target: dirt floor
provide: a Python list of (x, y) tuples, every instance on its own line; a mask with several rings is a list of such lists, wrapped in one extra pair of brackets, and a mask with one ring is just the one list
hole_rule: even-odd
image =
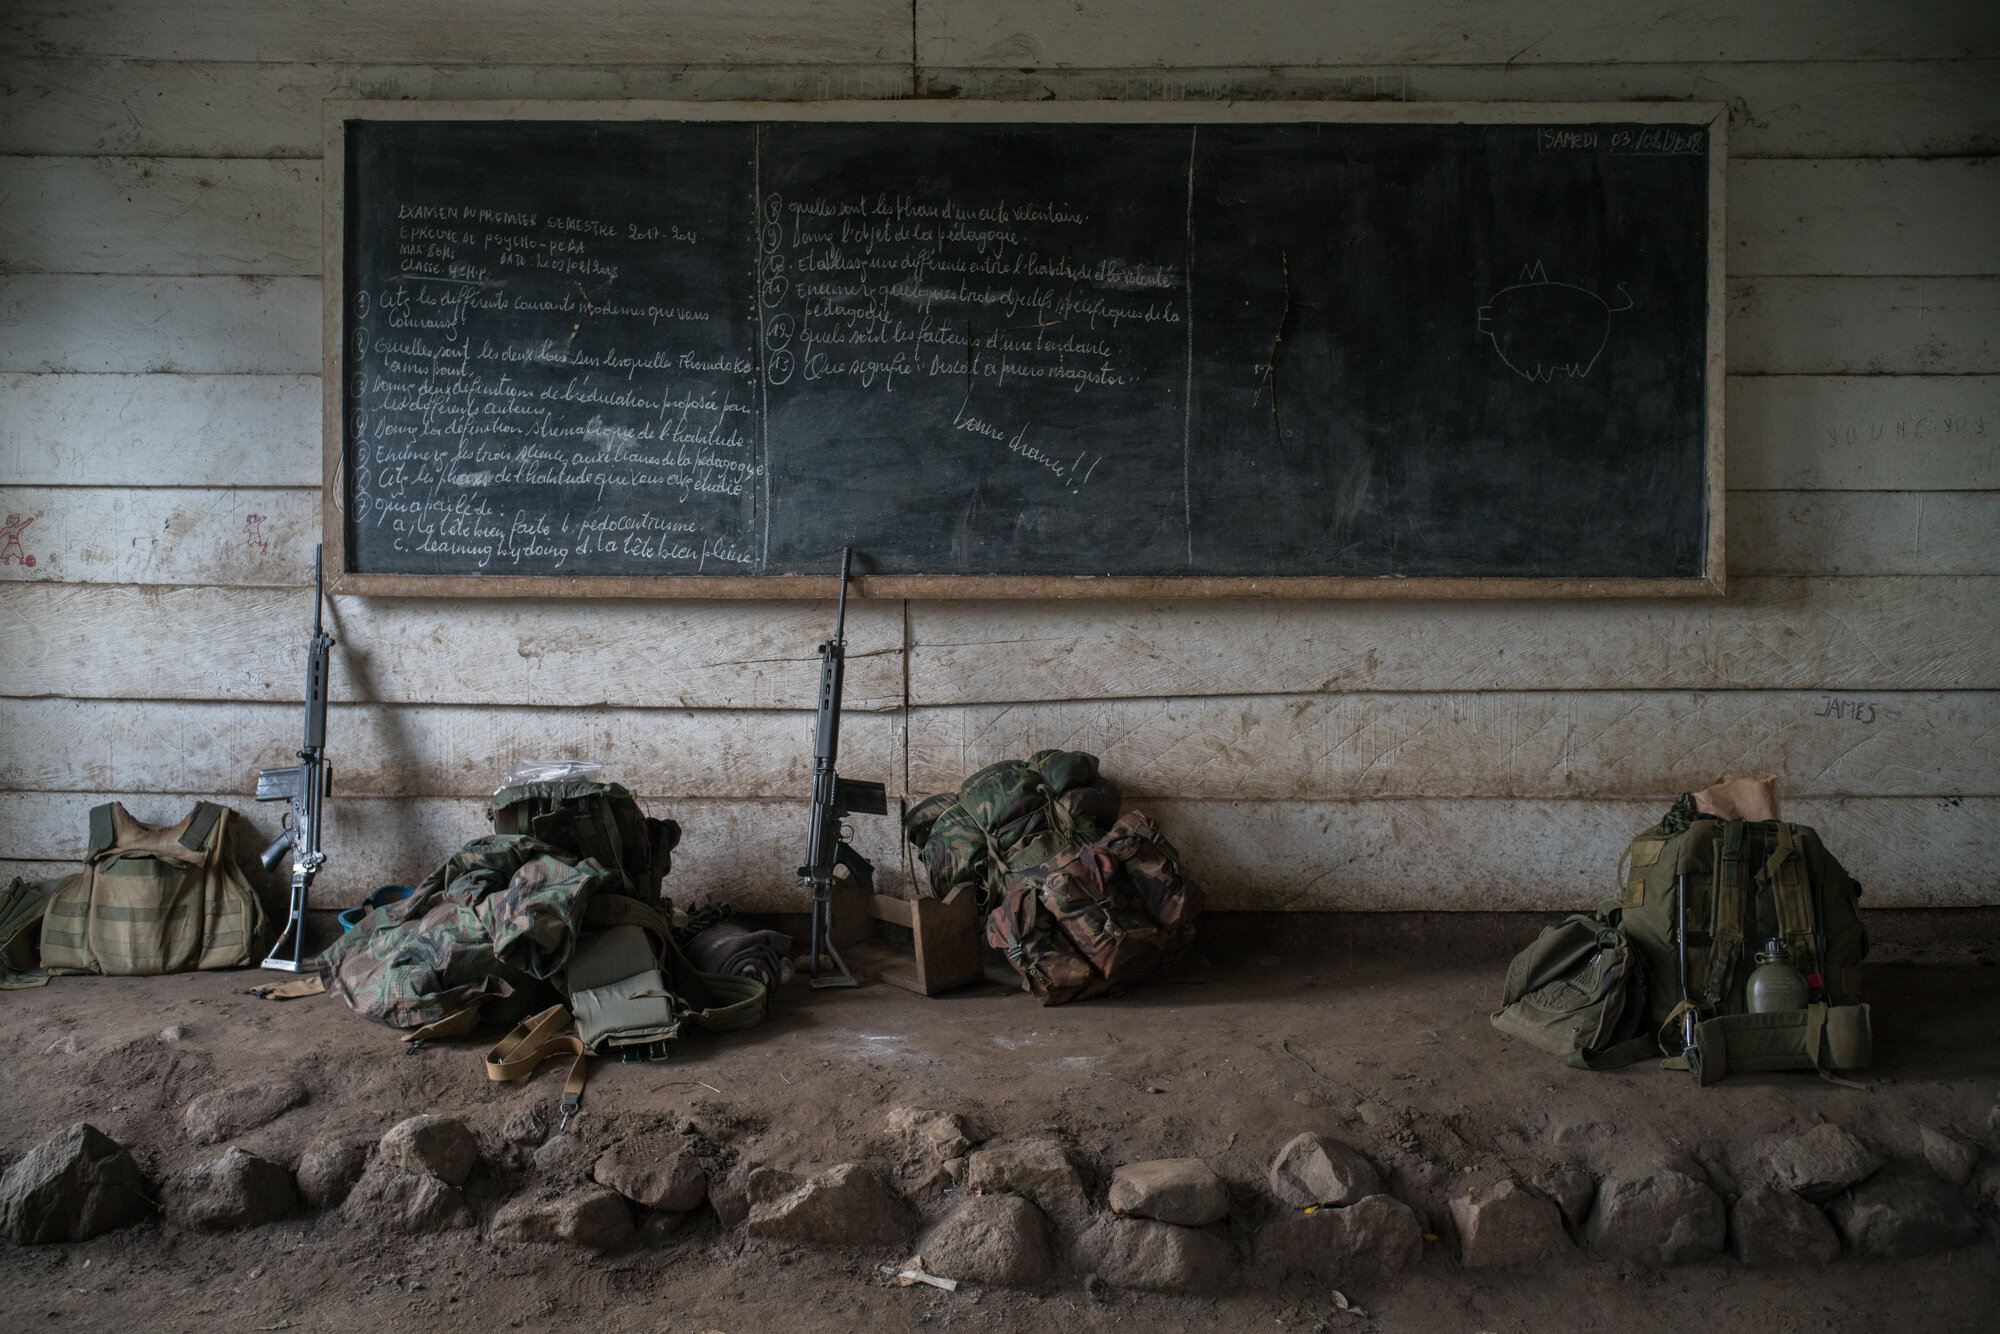
[[(1807, 1074), (1737, 1078), (1707, 1090), (1649, 1063), (1614, 1075), (1571, 1071), (1489, 1027), (1506, 949), (1414, 949), (1388, 957), (1298, 940), (1208, 947), (1165, 984), (1051, 1011), (994, 984), (931, 1001), (876, 984), (851, 993), (785, 988), (765, 1027), (726, 1039), (683, 1044), (669, 1063), (594, 1062), (570, 1172), (586, 1172), (597, 1148), (636, 1128), (687, 1123), (749, 1161), (801, 1168), (890, 1158), (883, 1115), (900, 1104), (953, 1110), (986, 1135), (1056, 1135), (1093, 1169), (1098, 1206), (1112, 1167), (1134, 1160), (1199, 1155), (1233, 1184), (1239, 1245), (1268, 1207), (1257, 1188), (1275, 1148), (1303, 1129), (1343, 1138), (1370, 1154), (1440, 1236), (1418, 1267), (1381, 1289), (1346, 1293), (1368, 1315), (1340, 1314), (1325, 1286), (1268, 1287), (1248, 1276), (1224, 1296), (1196, 1298), (1103, 1291), (1069, 1270), (1042, 1293), (895, 1287), (877, 1268), (904, 1255), (750, 1240), (703, 1210), (614, 1254), (490, 1242), (476, 1229), (417, 1239), (367, 1235), (330, 1214), (221, 1235), (189, 1234), (157, 1221), (78, 1245), (0, 1248), (0, 1327), (27, 1330), (344, 1330), (839, 1331), (880, 1329), (1493, 1331), (1674, 1330), (1992, 1330), (2000, 1303), (2000, 1226), (1984, 1215), (1985, 1240), (1949, 1255), (1895, 1263), (1844, 1258), (1826, 1269), (1752, 1273), (1729, 1258), (1660, 1273), (1575, 1253), (1529, 1270), (1468, 1272), (1458, 1267), (1443, 1201), (1470, 1180), (1567, 1159), (1600, 1168), (1626, 1155), (1686, 1155), (1724, 1191), (1750, 1179), (1775, 1138), (1832, 1119), (1902, 1158), (1916, 1156), (1920, 1125), (1951, 1130), (2000, 1151), (2000, 967), (1893, 963), (1870, 969), (1880, 1062), (1870, 1092), (1846, 1091)], [(0, 1043), (10, 1055), (0, 1165), (51, 1132), (84, 1118), (131, 1148), (156, 1181), (221, 1151), (189, 1143), (179, 1112), (193, 1095), (275, 1075), (303, 1081), (312, 1100), (235, 1142), (288, 1165), (318, 1135), (375, 1132), (417, 1112), (453, 1112), (487, 1135), (524, 1105), (555, 1103), (563, 1074), (555, 1062), (521, 1085), (488, 1083), (479, 1042), (440, 1044), (406, 1055), (393, 1032), (358, 1018), (331, 997), (278, 1005), (243, 994), (267, 973), (68, 980), (0, 996)], [(467, 1190), (482, 1221), (527, 1177), (482, 1163)]]

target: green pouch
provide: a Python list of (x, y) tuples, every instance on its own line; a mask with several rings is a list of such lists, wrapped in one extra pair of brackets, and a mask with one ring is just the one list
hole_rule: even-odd
[(1867, 1005), (1831, 1007), (1817, 1003), (1801, 1009), (1719, 1016), (1698, 1024), (1686, 1062), (1704, 1088), (1732, 1074), (1814, 1069), (1831, 1082), (1862, 1087), (1834, 1077), (1832, 1070), (1862, 1068), (1872, 1057), (1872, 1040)]
[(595, 933), (578, 946), (565, 968), (565, 979), (572, 993), (571, 1007), (585, 1051), (594, 1055), (607, 1048), (644, 1045), (678, 1036), (682, 1010), (666, 983), (644, 929), (633, 923)]

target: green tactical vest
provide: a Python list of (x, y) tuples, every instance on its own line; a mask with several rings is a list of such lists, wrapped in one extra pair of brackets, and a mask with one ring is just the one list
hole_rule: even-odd
[(148, 975), (247, 966), (260, 958), (267, 916), (236, 861), (232, 826), (234, 815), (228, 808), (201, 801), (181, 822), (168, 826), (140, 823), (115, 801), (92, 809), (86, 871), (66, 879), (50, 898), (41, 925), (41, 965), (51, 974)]

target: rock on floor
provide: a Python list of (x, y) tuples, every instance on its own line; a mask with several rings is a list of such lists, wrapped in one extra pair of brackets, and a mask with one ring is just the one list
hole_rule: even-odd
[(370, 1164), (342, 1204), (342, 1217), (351, 1225), (366, 1230), (405, 1234), (423, 1234), (470, 1226), (473, 1220), (460, 1190), (427, 1173), (412, 1172), (378, 1159)]
[(1921, 1149), (1924, 1159), (1934, 1171), (1952, 1185), (1962, 1187), (1969, 1182), (1978, 1163), (1979, 1153), (1977, 1147), (1926, 1125), (1920, 1132)]
[(1768, 1160), (1777, 1182), (1816, 1203), (1824, 1203), (1848, 1187), (1867, 1178), (1883, 1165), (1881, 1157), (1842, 1127), (1826, 1122), (1780, 1144)]
[(308, 1101), (308, 1091), (296, 1081), (282, 1080), (241, 1085), (200, 1095), (189, 1102), (183, 1113), (183, 1125), (195, 1143), (206, 1144), (220, 1143), (267, 1124)]
[(1199, 1158), (1181, 1158), (1128, 1164), (1115, 1170), (1109, 1193), (1109, 1207), (1118, 1214), (1196, 1228), (1223, 1219), (1229, 1211), (1228, 1191), (1221, 1179)]
[(1031, 1200), (1058, 1223), (1071, 1224), (1081, 1221), (1088, 1208), (1080, 1175), (1061, 1145), (1051, 1140), (1033, 1139), (988, 1146), (968, 1155), (963, 1183), (968, 1189), (990, 1193), (1018, 1194)]
[(414, 1173), (428, 1174), (451, 1186), (462, 1186), (478, 1157), (478, 1142), (471, 1129), (455, 1118), (427, 1114), (410, 1118), (398, 1123), (381, 1137), (377, 1153), (383, 1162)]
[(1531, 1177), (1529, 1183), (1556, 1203), (1569, 1227), (1580, 1227), (1586, 1219), (1595, 1198), (1596, 1182), (1589, 1172), (1573, 1164), (1562, 1164), (1546, 1168)]
[(295, 1174), (299, 1193), (307, 1206), (316, 1210), (331, 1209), (341, 1205), (366, 1168), (372, 1146), (369, 1141), (353, 1138), (328, 1137), (316, 1140), (304, 1150)]
[(893, 1108), (885, 1118), (886, 1129), (901, 1147), (903, 1158), (901, 1170), (903, 1177), (920, 1187), (941, 1183), (949, 1176), (945, 1165), (968, 1154), (972, 1143), (963, 1122), (954, 1114), (916, 1107)]
[(635, 1232), (627, 1199), (613, 1189), (589, 1187), (550, 1198), (524, 1197), (509, 1202), (494, 1216), (490, 1235), (497, 1240), (572, 1244), (597, 1249), (610, 1249), (630, 1241)]
[(1269, 1169), (1268, 1182), (1272, 1194), (1282, 1203), (1297, 1208), (1348, 1205), (1382, 1190), (1379, 1172), (1351, 1146), (1304, 1132), (1283, 1146)]
[(1831, 1263), (1841, 1250), (1839, 1238), (1819, 1208), (1785, 1187), (1759, 1183), (1739, 1197), (1729, 1212), (1730, 1245), (1738, 1259), (1747, 1266), (1757, 1267)]
[(95, 1127), (80, 1122), (34, 1146), (0, 1176), (0, 1234), (21, 1245), (82, 1241), (142, 1220), (153, 1211), (145, 1175), (128, 1151)]
[(924, 1237), (919, 1248), (929, 1270), (941, 1276), (993, 1286), (1030, 1287), (1047, 1281), (1053, 1270), (1049, 1225), (1043, 1212), (1029, 1201), (1012, 1195), (986, 1195), (969, 1198)]
[(1515, 1181), (1505, 1180), (1452, 1198), (1451, 1210), (1460, 1238), (1462, 1264), (1468, 1269), (1504, 1266), (1544, 1260), (1569, 1247), (1560, 1208), (1549, 1198)]
[(1213, 1292), (1223, 1287), (1231, 1267), (1231, 1256), (1225, 1239), (1212, 1232), (1145, 1219), (1111, 1218), (1094, 1223), (1079, 1242), (1079, 1252), (1103, 1281), (1120, 1288), (1167, 1292)]
[(1708, 1185), (1674, 1169), (1658, 1169), (1617, 1172), (1602, 1179), (1586, 1229), (1591, 1248), (1611, 1258), (1636, 1260), (1658, 1269), (1711, 1259), (1722, 1251), (1726, 1234), (1726, 1213), (1722, 1200)]
[(591, 1173), (594, 1181), (647, 1208), (683, 1212), (698, 1208), (709, 1192), (705, 1166), (681, 1144), (662, 1146), (643, 1140), (626, 1142), (609, 1149), (596, 1160)]
[(1828, 1206), (1834, 1222), (1850, 1249), (1860, 1254), (1889, 1258), (1910, 1258), (1963, 1247), (1980, 1238), (1980, 1227), (1962, 1198), (1945, 1183), (1916, 1172), (1885, 1172), (1853, 1188)]
[(291, 1175), (282, 1167), (232, 1145), (219, 1159), (186, 1170), (167, 1183), (162, 1202), (167, 1217), (178, 1226), (197, 1231), (223, 1231), (262, 1225), (298, 1213), (301, 1201)]
[[(754, 1236), (843, 1245), (898, 1242), (911, 1231), (912, 1220), (906, 1207), (870, 1170), (857, 1164), (844, 1164), (781, 1192), (774, 1188), (759, 1189), (761, 1173), (752, 1173), (747, 1229)], [(768, 1180), (786, 1175), (774, 1173)]]
[(1424, 1232), (1412, 1209), (1392, 1197), (1378, 1193), (1341, 1208), (1322, 1208), (1311, 1214), (1289, 1214), (1266, 1224), (1257, 1237), (1257, 1261), (1274, 1278), (1292, 1272), (1318, 1277), (1335, 1284), (1373, 1284), (1386, 1281), (1421, 1259)]

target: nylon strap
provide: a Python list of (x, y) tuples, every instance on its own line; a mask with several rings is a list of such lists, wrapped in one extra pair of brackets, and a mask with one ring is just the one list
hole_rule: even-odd
[(434, 1039), (468, 1036), (476, 1027), (479, 1019), (478, 1008), (476, 1004), (454, 1012), (428, 1024), (420, 1026), (406, 1033), (401, 1040), (412, 1045), (422, 1044)]
[(1573, 1051), (1564, 1057), (1563, 1063), (1568, 1067), (1596, 1071), (1607, 1071), (1626, 1067), (1655, 1054), (1659, 1049), (1651, 1035), (1642, 1035), (1613, 1045), (1596, 1052)]
[(486, 1070), (489, 1081), (509, 1082), (526, 1077), (551, 1055), (565, 1051), (573, 1054), (572, 1064), (564, 1085), (561, 1103), (565, 1122), (578, 1106), (587, 1080), (587, 1060), (582, 1041), (576, 1034), (561, 1031), (570, 1026), (571, 1016), (566, 1008), (556, 1004), (517, 1025), (486, 1054)]
[(323, 994), (326, 988), (323, 979), (315, 973), (289, 982), (260, 985), (247, 990), (247, 994), (263, 999), (283, 1001)]
[(1728, 994), (1742, 951), (1743, 864), (1742, 853), (1744, 823), (1741, 819), (1728, 821), (1724, 826), (1721, 855), (1716, 868), (1717, 885), (1712, 904), (1710, 952), (1704, 991), (1710, 1003), (1718, 1003)]
[(1766, 880), (1771, 884), (1781, 934), (1796, 966), (1802, 975), (1818, 974), (1822, 968), (1815, 949), (1816, 926), (1805, 860), (1799, 847), (1794, 825), (1779, 823), (1776, 828), (1775, 848), (1764, 869)]
[(215, 804), (203, 801), (198, 802), (187, 829), (178, 840), (182, 846), (192, 851), (201, 851), (222, 812), (222, 808)]

